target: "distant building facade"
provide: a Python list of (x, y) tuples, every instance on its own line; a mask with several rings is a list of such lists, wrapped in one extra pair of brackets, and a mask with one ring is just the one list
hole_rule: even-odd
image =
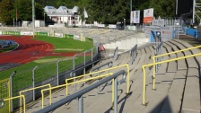
[(44, 11), (51, 20), (59, 24), (61, 23), (69, 25), (74, 25), (79, 24), (80, 20), (80, 18), (78, 14), (78, 9), (80, 9), (76, 6), (73, 7), (73, 9), (68, 9), (68, 8), (64, 6), (60, 6), (57, 10), (55, 7), (51, 6), (46, 6), (44, 9)]

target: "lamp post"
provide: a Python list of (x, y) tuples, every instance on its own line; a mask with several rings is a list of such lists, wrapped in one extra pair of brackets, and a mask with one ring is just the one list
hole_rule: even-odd
[(33, 27), (32, 25), (33, 29), (33, 39), (34, 37), (34, 33), (35, 21), (35, 11), (34, 0), (32, 0), (32, 23)]
[(124, 29), (125, 31), (126, 22), (125, 24), (126, 20), (124, 17)]

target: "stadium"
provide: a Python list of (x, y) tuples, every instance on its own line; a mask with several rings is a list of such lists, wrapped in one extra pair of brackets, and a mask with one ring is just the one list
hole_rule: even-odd
[[(201, 58), (200, 47), (201, 49), (200, 30), (200, 25), (195, 23), (196, 13), (191, 11), (193, 4), (196, 4), (194, 8), (198, 7), (197, 1), (192, 2), (188, 0), (182, 1), (183, 5), (181, 5), (181, 0), (176, 0), (177, 9), (175, 13), (176, 18), (170, 19), (158, 17), (154, 19), (154, 8), (144, 9), (144, 14), (142, 19), (139, 10), (131, 11), (130, 25), (126, 25), (125, 18), (124, 20), (123, 27), (119, 28), (118, 24), (87, 24), (79, 26), (77, 21), (70, 19), (75, 19), (74, 15), (69, 16), (57, 19), (56, 12), (67, 9), (67, 14), (71, 11), (77, 10), (77, 6), (71, 9), (61, 6), (57, 9), (51, 6), (45, 6), (46, 14), (56, 21), (55, 25), (35, 27), (25, 26), (4, 26), (0, 27), (0, 106), (0, 113), (63, 113), (67, 112), (72, 113), (108, 113), (112, 112), (117, 113), (200, 113), (200, 90)], [(68, 28), (64, 25), (66, 18), (72, 18), (67, 20)], [(55, 14), (47, 12), (51, 9), (55, 10)], [(139, 26), (141, 19), (144, 25)], [(184, 7), (189, 7), (184, 10), (181, 9)], [(29, 24), (34, 26), (34, 23)]]

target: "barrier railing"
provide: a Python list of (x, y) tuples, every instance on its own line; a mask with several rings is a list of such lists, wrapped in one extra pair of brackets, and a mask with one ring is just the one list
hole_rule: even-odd
[[(35, 90), (41, 88), (47, 87), (51, 88), (51, 85), (50, 84), (46, 84), (41, 86), (40, 86), (28, 89), (24, 90), (23, 90), (19, 92), (20, 96), (22, 96), (22, 93), (29, 92), (27, 91)], [(22, 102), (21, 103), (21, 98), (20, 101), (20, 106)], [(49, 92), (51, 94), (51, 91), (50, 89)], [(50, 94), (50, 99), (51, 97), (51, 96)], [(24, 105), (25, 107), (27, 106), (25, 105)], [(21, 106), (20, 109), (21, 111)], [(24, 97), (25, 97), (25, 96), (24, 95)], [(51, 101), (50, 102), (51, 104)]]
[(127, 78), (127, 91), (126, 89), (127, 93), (129, 93), (129, 89), (130, 79), (130, 71), (129, 73), (130, 69), (128, 64), (123, 64), (118, 66), (117, 66), (105, 69), (99, 71), (91, 72), (87, 74), (74, 77), (67, 79), (66, 78), (66, 83), (71, 80), (79, 79), (83, 78), (87, 76), (89, 76), (93, 74), (98, 74), (99, 73), (108, 71), (119, 68), (126, 67), (127, 76), (126, 80)]
[[(3, 99), (3, 101), (9, 101), (15, 99), (20, 98), (20, 101), (22, 97), (23, 101), (23, 113), (26, 113), (26, 106), (25, 108), (26, 104), (25, 96), (23, 95), (19, 95), (21, 96), (17, 96), (9, 98)], [(20, 112), (21, 113), (22, 113), (21, 109)]]
[[(152, 57), (153, 61), (153, 63), (156, 63), (157, 59), (156, 61), (157, 58), (169, 55), (181, 52), (190, 50), (195, 49), (197, 49), (201, 47), (201, 45), (193, 47), (192, 47), (180, 50), (176, 51), (163, 54), (162, 54), (155, 56)], [(153, 84), (152, 88), (155, 89), (156, 89), (155, 86), (156, 79), (155, 81), (156, 75), (156, 67), (158, 66), (154, 65), (153, 66), (153, 73), (152, 77), (153, 81), (152, 84)]]
[[(180, 60), (187, 58), (193, 58), (191, 57), (201, 56), (201, 53), (196, 54), (192, 55), (191, 55), (180, 57), (167, 60), (166, 60), (159, 62), (155, 62), (151, 64), (144, 65), (142, 66), (143, 74), (143, 93), (142, 100), (142, 104), (144, 105), (148, 104), (146, 102), (146, 73), (145, 68), (152, 66), (154, 66), (158, 64), (168, 63), (168, 62)], [(154, 82), (153, 84), (155, 84)], [(152, 81), (153, 83), (153, 80)]]
[[(93, 72), (86, 74), (74, 77), (67, 79), (66, 80), (66, 84), (63, 84), (58, 86), (52, 87), (48, 89), (45, 89), (41, 90), (42, 98), (42, 109), (44, 105), (44, 92), (48, 90), (51, 90), (61, 88), (66, 86), (66, 97), (68, 94), (68, 88), (69, 84), (68, 81), (73, 80), (75, 81), (73, 82), (76, 82), (75, 79), (79, 79), (84, 78), (87, 76), (89, 76), (93, 74), (98, 74), (102, 72), (110, 71), (111, 70), (120, 68), (125, 67), (126, 67), (127, 77), (126, 75), (127, 79), (126, 77), (127, 81), (127, 90), (126, 90), (128, 94), (129, 92), (130, 77), (130, 74), (129, 69), (130, 71), (129, 66), (128, 64), (124, 64), (122, 65), (113, 67), (105, 69), (98, 71)], [(52, 104), (52, 101), (50, 97), (50, 101)], [(71, 84), (73, 84), (72, 82)]]
[(123, 70), (122, 70), (118, 72), (113, 74), (114, 75), (105, 78), (101, 80), (100, 81), (93, 84), (77, 92), (72, 95), (70, 95), (65, 98), (58, 101), (51, 105), (44, 108), (44, 109), (34, 112), (37, 113), (48, 113), (61, 106), (77, 98), (78, 98), (78, 113), (83, 113), (83, 102), (84, 104), (83, 99), (83, 94), (87, 93), (88, 92), (105, 83), (111, 80), (115, 81), (114, 82), (114, 86), (115, 86), (113, 90), (114, 90), (114, 112), (117, 113), (118, 111), (118, 95), (117, 97), (118, 93), (117, 91), (118, 89), (118, 82), (117, 84), (118, 78), (116, 78), (120, 75), (125, 74), (127, 73)]
[[(66, 97), (68, 94), (68, 87), (69, 85), (78, 83), (83, 82), (90, 80), (92, 80), (105, 77), (113, 75), (113, 73), (108, 73), (103, 75), (102, 75), (94, 77), (93, 77), (86, 79), (78, 81), (76, 81), (72, 83), (68, 83), (61, 85), (53, 87), (46, 89), (41, 90), (42, 98), (42, 108), (44, 108), (44, 92), (50, 90), (57, 89), (63, 87), (67, 86), (66, 87)], [(52, 102), (52, 94), (50, 94), (50, 103), (51, 101), (50, 106)]]

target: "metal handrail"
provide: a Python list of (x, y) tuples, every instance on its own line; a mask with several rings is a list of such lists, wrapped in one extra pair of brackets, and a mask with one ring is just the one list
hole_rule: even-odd
[[(193, 47), (192, 47), (179, 50), (172, 52), (162, 54), (155, 56), (152, 57), (153, 61), (153, 63), (156, 63), (156, 58), (165, 56), (177, 53), (190, 50), (195, 49), (197, 49), (201, 47), (201, 45)], [(155, 89), (155, 85), (156, 79), (155, 81), (156, 75), (156, 67), (157, 66), (153, 65), (153, 76), (152, 74), (153, 82), (153, 87), (152, 85), (153, 89)]]
[[(113, 75), (113, 73), (109, 73), (102, 75), (94, 77), (93, 77), (86, 79), (78, 81), (72, 83), (68, 83), (53, 87), (52, 87), (45, 89), (41, 90), (42, 100), (41, 98), (42, 102), (42, 106), (41, 104), (42, 108), (44, 108), (44, 92), (50, 90), (50, 91), (54, 89), (58, 89), (59, 88), (67, 86), (66, 87), (66, 96), (68, 96), (68, 86), (74, 84), (87, 81), (90, 80), (98, 79), (99, 78), (103, 78), (104, 77)], [(52, 103), (52, 95), (50, 92), (50, 106)]]
[[(51, 105), (41, 110), (34, 112), (37, 113), (47, 113), (67, 103), (68, 102), (69, 102), (77, 98), (81, 98), (83, 94), (84, 94), (103, 84), (113, 79), (116, 79), (119, 75), (124, 74), (127, 72), (124, 70), (122, 70), (118, 72), (113, 75), (103, 79), (98, 82), (95, 83), (77, 92), (72, 95), (70, 95), (67, 97), (59, 101), (58, 101)], [(117, 102), (114, 102), (116, 107), (115, 110), (117, 110)], [(116, 95), (115, 97), (117, 97)], [(117, 100), (116, 98), (115, 100)]]
[(129, 89), (130, 79), (130, 71), (129, 73), (130, 69), (128, 64), (123, 64), (118, 66), (117, 66), (105, 69), (98, 71), (93, 72), (86, 74), (74, 77), (64, 80), (66, 81), (66, 83), (71, 80), (78, 79), (84, 77), (89, 76), (93, 74), (97, 74), (103, 72), (109, 71), (115, 69), (125, 67), (127, 68), (126, 73), (127, 71), (127, 93), (129, 93)]
[(112, 64), (110, 65), (113, 65), (113, 61), (110, 61), (101, 65), (91, 69), (90, 72), (95, 71), (93, 70), (97, 70), (104, 66)]
[[(22, 93), (26, 93), (25, 92), (37, 89), (45, 87), (49, 86), (47, 87), (51, 88), (51, 85), (50, 84), (46, 84), (41, 86), (36, 87), (23, 90), (19, 92), (19, 93), (21, 97)], [(49, 94), (51, 94), (51, 91), (52, 90), (49, 90)], [(20, 100), (20, 106), (21, 104), (21, 98)], [(51, 103), (51, 100), (49, 100), (49, 103)], [(51, 95), (50, 96), (49, 98), (51, 98)], [(20, 109), (21, 111), (21, 106)], [(34, 95), (33, 94), (33, 96), (34, 96)], [(25, 105), (25, 107), (26, 107), (26, 106)]]
[[(159, 62), (155, 62), (150, 64), (144, 65), (142, 66), (143, 74), (143, 94), (142, 99), (143, 97), (142, 102), (142, 104), (144, 105), (148, 104), (146, 102), (146, 72), (145, 68), (147, 67), (154, 66), (157, 64), (161, 64), (166, 63), (173, 61), (181, 60), (187, 58), (191, 58), (197, 56), (201, 56), (201, 53), (199, 53), (197, 54), (191, 55), (180, 57), (167, 60), (166, 60)], [(155, 79), (154, 77), (152, 81), (155, 86), (155, 82), (154, 84), (153, 80), (155, 80), (156, 76)]]
[[(8, 101), (18, 98), (22, 98), (23, 100), (23, 106), (24, 104), (23, 108), (23, 110), (24, 108), (23, 113), (26, 113), (26, 106), (25, 108), (26, 104), (26, 100), (24, 95), (20, 95), (18, 96), (17, 96), (9, 98), (3, 99), (3, 101)], [(21, 109), (20, 108), (20, 113), (22, 113)]]

